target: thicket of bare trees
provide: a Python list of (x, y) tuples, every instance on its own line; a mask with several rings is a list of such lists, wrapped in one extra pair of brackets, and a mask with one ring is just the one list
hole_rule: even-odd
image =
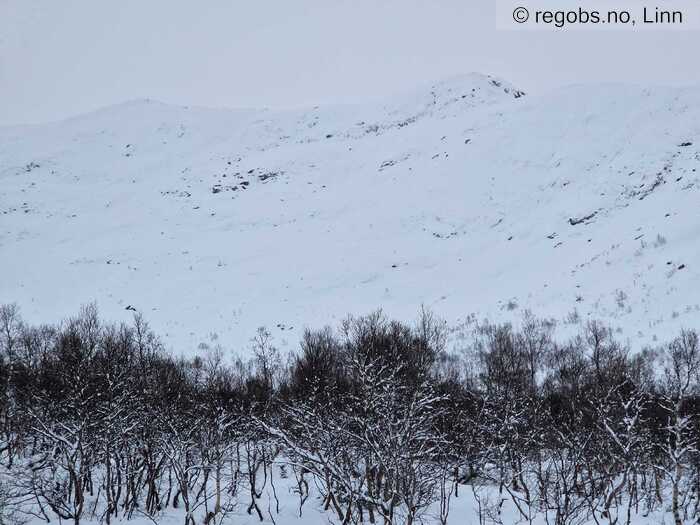
[(663, 348), (630, 351), (601, 323), (588, 322), (577, 336), (564, 342), (556, 340), (554, 323), (527, 315), (519, 326), (484, 324), (474, 326), (472, 341), (459, 351), (447, 348), (447, 329), (424, 311), (415, 326), (389, 321), (379, 313), (347, 320), (338, 328), (305, 332), (298, 353), (281, 357), (265, 329), (257, 333), (250, 362), (230, 361), (219, 348), (189, 359), (177, 359), (164, 352), (157, 338), (138, 314), (130, 326), (103, 323), (93, 305), (58, 326), (30, 326), (22, 322), (15, 305), (0, 306), (0, 407), (1, 515), (19, 520), (29, 514), (48, 522), (57, 516), (78, 524), (84, 519), (111, 520), (145, 515), (157, 520), (163, 509), (181, 508), (186, 525), (220, 523), (237, 507), (259, 519), (274, 518), (278, 510), (262, 493), (275, 493), (280, 474), (289, 477), (296, 489), (300, 516), (313, 500), (341, 523), (415, 524), (429, 511), (433, 521), (449, 523), (451, 502), (460, 497), (476, 497), (480, 522), (499, 522), (504, 504), (514, 505), (522, 522), (542, 521), (553, 525), (634, 523), (635, 517), (664, 509), (678, 525), (700, 518), (700, 404), (700, 343), (696, 332), (686, 330)]

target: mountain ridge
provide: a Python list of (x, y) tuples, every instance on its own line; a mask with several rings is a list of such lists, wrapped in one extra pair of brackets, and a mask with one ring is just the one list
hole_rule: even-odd
[(129, 304), (139, 308), (171, 347), (182, 352), (215, 339), (240, 350), (260, 325), (267, 325), (282, 347), (295, 347), (302, 326), (333, 323), (342, 316), (384, 307), (390, 315), (411, 319), (423, 303), (456, 326), (472, 313), (498, 320), (517, 320), (524, 309), (563, 320), (575, 307), (583, 318), (599, 318), (616, 326), (632, 341), (649, 345), (682, 327), (700, 324), (699, 273), (694, 263), (700, 254), (699, 180), (700, 152), (700, 88), (648, 88), (617, 85), (570, 87), (545, 96), (527, 96), (503, 80), (479, 74), (442, 81), (384, 102), (278, 111), (187, 108), (152, 102), (116, 106), (61, 123), (0, 130), (0, 270), (5, 277), (0, 288), (2, 302), (18, 302), (28, 319), (42, 321), (74, 312), (79, 304), (95, 299), (107, 315), (127, 319)]

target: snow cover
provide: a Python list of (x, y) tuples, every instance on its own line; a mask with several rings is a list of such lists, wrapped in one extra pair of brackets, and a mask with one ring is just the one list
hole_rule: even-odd
[(455, 326), (472, 313), (495, 320), (518, 318), (524, 309), (562, 320), (571, 311), (610, 322), (636, 346), (666, 340), (683, 327), (700, 327), (700, 87), (680, 89), (603, 85), (569, 87), (540, 97), (525, 96), (508, 83), (483, 75), (467, 75), (372, 104), (287, 111), (206, 109), (170, 106), (147, 100), (130, 102), (62, 122), (38, 126), (0, 128), (0, 302), (18, 302), (27, 322), (51, 322), (76, 312), (81, 304), (96, 300), (105, 318), (129, 319), (131, 307), (142, 311), (170, 348), (183, 353), (215, 340), (234, 349), (245, 349), (258, 326), (266, 325), (282, 348), (295, 348), (303, 326), (334, 324), (348, 313), (362, 314), (381, 306), (389, 315), (411, 321), (423, 303)]
[[(264, 515), (263, 523), (275, 525), (341, 525), (334, 512), (323, 510), (323, 503), (313, 485), (309, 486), (312, 494), (299, 511), (299, 495), (288, 469), (279, 464), (274, 466), (274, 482), (267, 481), (258, 503)], [(472, 486), (460, 486), (458, 495), (451, 494), (448, 522), (461, 525), (501, 524), (506, 525), (526, 524), (531, 525), (548, 525), (543, 513), (533, 516), (532, 522), (523, 519), (512, 502), (494, 487), (477, 487), (480, 502), (475, 498)], [(184, 510), (169, 507), (152, 519), (144, 512), (136, 512), (129, 520), (124, 516), (112, 518), (112, 522), (127, 525), (182, 525), (184, 521)], [(239, 502), (217, 520), (217, 524), (255, 525), (261, 523), (254, 511), (251, 515), (246, 512), (247, 503), (244, 496)], [(673, 525), (673, 517), (661, 510), (647, 515), (641, 513), (633, 514), (631, 524), (636, 525)], [(434, 505), (420, 514), (418, 523), (422, 525), (440, 524), (438, 505)], [(88, 525), (105, 523), (100, 518), (101, 510), (94, 513), (86, 511), (80, 523)], [(39, 525), (47, 523), (37, 516), (30, 520), (24, 525)], [(500, 511), (484, 512), (484, 507), (500, 503)], [(94, 509), (93, 497), (86, 495), (86, 509)], [(60, 520), (51, 514), (56, 523), (71, 523), (66, 520)], [(203, 518), (198, 512), (196, 522), (202, 524)], [(581, 525), (594, 525), (592, 520), (579, 523)], [(623, 506), (620, 521), (625, 519)], [(482, 509), (482, 523), (479, 516), (480, 505)], [(286, 471), (287, 477), (282, 477)]]

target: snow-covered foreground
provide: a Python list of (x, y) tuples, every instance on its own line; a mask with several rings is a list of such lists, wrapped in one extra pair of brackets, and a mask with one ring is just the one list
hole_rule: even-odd
[[(268, 478), (262, 491), (258, 504), (263, 514), (262, 522), (255, 512), (247, 513), (247, 502), (244, 495), (239, 501), (230, 501), (230, 506), (213, 523), (244, 525), (253, 525), (263, 523), (278, 525), (338, 525), (342, 523), (332, 511), (323, 509), (323, 501), (311, 485), (311, 495), (300, 508), (300, 501), (293, 478), (281, 463), (273, 467), (274, 475), (272, 481)], [(534, 514), (531, 521), (522, 517), (506, 493), (499, 493), (497, 487), (461, 485), (456, 496), (451, 494), (447, 522), (463, 525), (513, 525), (518, 524), (545, 525), (553, 520), (553, 516), (546, 517), (545, 513)], [(169, 508), (155, 516), (149, 516), (144, 512), (135, 511), (131, 517), (111, 518), (111, 522), (132, 525), (144, 525), (156, 523), (160, 525), (183, 525), (185, 511)], [(657, 511), (647, 515), (633, 514), (630, 523), (634, 525), (671, 525), (673, 521), (671, 514)], [(105, 511), (88, 496), (86, 500), (86, 507), (90, 509), (80, 521), (82, 525), (101, 524), (105, 522), (101, 514)], [(441, 523), (439, 505), (437, 504), (421, 513), (418, 523), (429, 525)], [(41, 525), (45, 520), (18, 513), (14, 515), (27, 525)], [(626, 523), (626, 505), (611, 513), (612, 520), (618, 517), (621, 523)], [(206, 513), (202, 507), (195, 517), (196, 523), (202, 523)], [(582, 518), (571, 521), (580, 525), (591, 525), (596, 522)], [(49, 518), (60, 523), (60, 519), (48, 512)], [(25, 509), (33, 508), (38, 515), (38, 507), (27, 505)], [(607, 523), (606, 519), (599, 517), (600, 523)]]
[(0, 128), (0, 303), (17, 302), (30, 322), (52, 321), (95, 299), (107, 318), (126, 319), (134, 308), (142, 311), (170, 347), (183, 352), (214, 339), (236, 349), (245, 348), (258, 326), (266, 325), (281, 346), (295, 347), (303, 325), (333, 324), (348, 313), (363, 313), (381, 306), (393, 317), (412, 319), (423, 303), (455, 325), (471, 313), (497, 320), (518, 316), (525, 309), (561, 319), (575, 308), (582, 315), (608, 320), (636, 345), (671, 338), (682, 327), (700, 326), (700, 177), (700, 89), (649, 89), (616, 85), (573, 87), (533, 99), (503, 81), (473, 74), (364, 106), (324, 107), (284, 112), (186, 108), (139, 100), (48, 126)]

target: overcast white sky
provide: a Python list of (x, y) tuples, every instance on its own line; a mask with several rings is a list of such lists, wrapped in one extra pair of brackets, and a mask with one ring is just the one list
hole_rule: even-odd
[(449, 76), (474, 71), (499, 75), (529, 92), (542, 92), (564, 84), (605, 81), (663, 84), (700, 84), (700, 31), (633, 32), (505, 31), (496, 29), (494, 0), (113, 0), (0, 0), (0, 124), (29, 123), (58, 119), (130, 99), (147, 97), (178, 104), (236, 107), (267, 106), (279, 107), (360, 100), (369, 96), (382, 95)]

